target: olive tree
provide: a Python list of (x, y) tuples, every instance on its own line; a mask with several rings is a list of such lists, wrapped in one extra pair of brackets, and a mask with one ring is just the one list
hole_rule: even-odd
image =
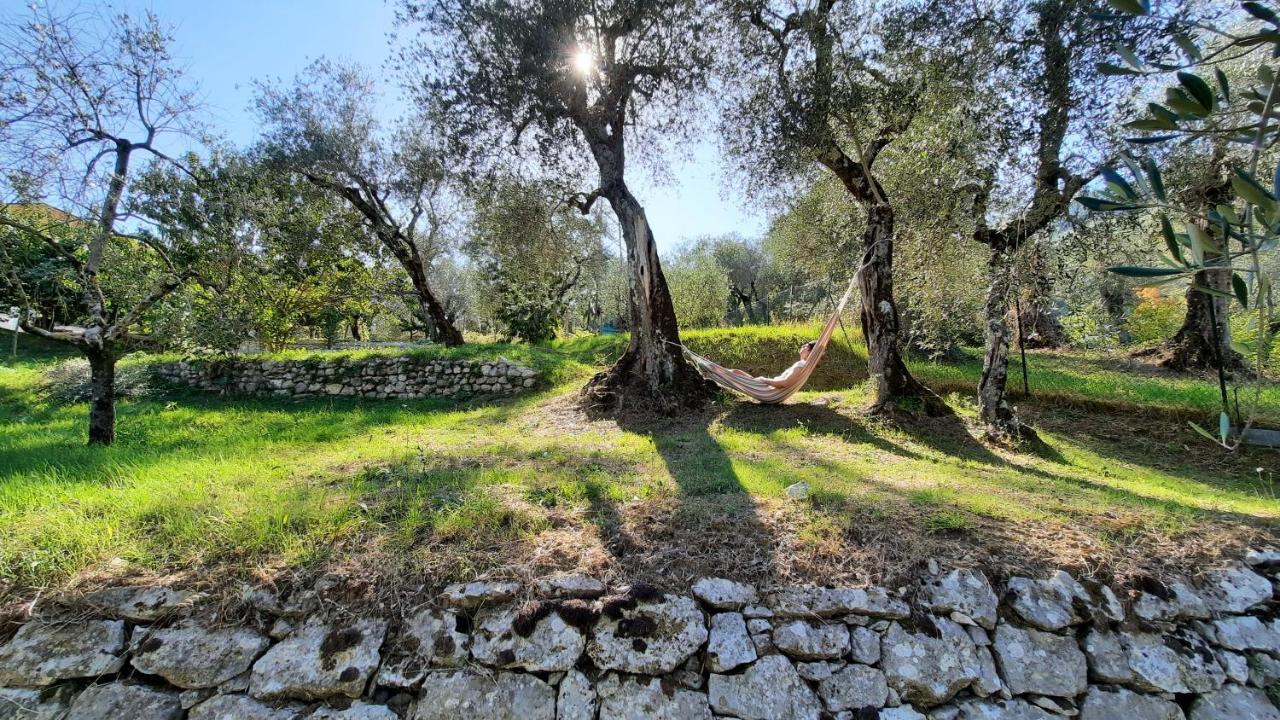
[(712, 390), (681, 354), (677, 318), (645, 210), (628, 185), (628, 160), (656, 156), (655, 148), (662, 137), (679, 137), (691, 121), (690, 104), (704, 88), (710, 52), (702, 3), (692, 0), (444, 0), (434, 3), (403, 2), (400, 17), (403, 25), (423, 31), (404, 53), (405, 69), (421, 102), (441, 113), (455, 140), (475, 154), (492, 156), (508, 149), (535, 155), (545, 169), (566, 168), (566, 178), (574, 178), (575, 161), (585, 150), (598, 177), (592, 190), (578, 194), (576, 201), (585, 213), (601, 198), (609, 204), (623, 233), (629, 274), (630, 338), (626, 351), (613, 367), (592, 379), (583, 394), (595, 406), (652, 405), (665, 409), (702, 402)]
[(430, 338), (447, 345), (461, 345), (464, 339), (429, 282), (432, 263), (447, 250), (449, 224), (455, 219), (457, 205), (451, 193), (451, 176), (428, 120), (406, 117), (391, 134), (384, 132), (378, 119), (376, 86), (368, 74), (357, 67), (344, 67), (323, 60), (313, 63), (289, 86), (259, 82), (256, 105), (265, 125), (261, 151), (280, 166), (303, 175), (310, 182), (350, 204), (361, 215), (377, 239), (404, 269), (414, 290)]
[(1090, 0), (1040, 0), (1029, 5), (1014, 4), (990, 16), (980, 15), (965, 19), (973, 34), (982, 34), (984, 26), (1004, 29), (983, 39), (995, 61), (981, 68), (989, 81), (975, 86), (975, 95), (985, 89), (988, 96), (980, 105), (990, 109), (980, 123), (986, 151), (979, 155), (975, 190), (973, 239), (989, 248), (987, 271), (989, 284), (984, 311), (984, 361), (978, 392), (980, 415), (989, 437), (999, 440), (1035, 434), (1020, 422), (1007, 400), (1007, 386), (1011, 295), (1016, 291), (1014, 279), (1015, 260), (1031, 241), (1063, 217), (1077, 193), (1102, 170), (1116, 151), (1107, 129), (1118, 101), (1126, 97), (1126, 81), (1116, 76), (1098, 75), (1093, 68), (1117, 40), (1118, 26), (1098, 20), (1099, 4)]
[(911, 3), (890, 8), (852, 0), (815, 0), (788, 4), (757, 0), (726, 0), (722, 7), (734, 29), (736, 52), (722, 65), (740, 91), (727, 103), (721, 133), (748, 176), (770, 182), (807, 175), (816, 164), (835, 177), (864, 214), (860, 261), (855, 273), (861, 302), (861, 320), (874, 389), (873, 410), (881, 410), (901, 399), (918, 398), (932, 411), (946, 412), (945, 405), (910, 374), (901, 356), (899, 311), (895, 300), (893, 266), (897, 211), (876, 164), (897, 138), (948, 98), (948, 91), (961, 80), (964, 52), (962, 44), (938, 39), (929, 20), (939, 9)]
[[(1221, 363), (1225, 370), (1239, 370), (1245, 367), (1245, 357), (1233, 348), (1230, 318), (1231, 278), (1227, 274), (1206, 269), (1197, 271), (1188, 283), (1185, 293), (1185, 309), (1180, 326), (1157, 350), (1162, 365), (1174, 370), (1214, 370)], [(1231, 201), (1231, 178), (1233, 168), (1247, 163), (1248, 147), (1217, 137), (1179, 145), (1161, 159), (1166, 177), (1165, 193), (1183, 206), (1196, 207), (1206, 215), (1219, 204)], [(1243, 85), (1252, 81), (1253, 68), (1242, 69), (1238, 67), (1221, 66), (1230, 84)], [(1224, 260), (1218, 247), (1206, 247), (1206, 264), (1213, 265)]]
[(668, 255), (667, 272), (676, 312), (682, 326), (688, 328), (702, 328), (724, 325), (732, 299), (723, 268), (716, 261), (706, 240), (683, 243)]
[(321, 329), (331, 341), (339, 323), (364, 312), (371, 282), (365, 260), (376, 241), (369, 238), (361, 216), (346, 202), (293, 172), (282, 172), (258, 158), (221, 149), (207, 159), (191, 158), (185, 173), (158, 166), (139, 176), (133, 205), (155, 233), (175, 247), (202, 248), (199, 257), (183, 257), (184, 264), (199, 271), (188, 292), (192, 319), (182, 331), (188, 344), (230, 353), (251, 337), (272, 350), (282, 349), (303, 326)]
[(776, 274), (760, 240), (744, 238), (735, 234), (706, 240), (713, 258), (725, 274), (732, 305), (731, 312), (751, 324), (770, 322), (771, 314), (769, 294), (776, 284)]
[(553, 339), (577, 288), (602, 252), (603, 227), (600, 218), (584, 217), (543, 184), (511, 178), (497, 178), (475, 191), (475, 210), (466, 252), (477, 266), (479, 286), (476, 299), (481, 311), (498, 322), (507, 335), (533, 343)]
[[(64, 212), (42, 203), (7, 206), (6, 213), (13, 224), (0, 224), (0, 239), (17, 279), (16, 283), (0, 282), (0, 309), (23, 306), (16, 289), (21, 289), (26, 298), (28, 321), (48, 330), (64, 322), (74, 322), (81, 297), (74, 271), (66, 262), (61, 252), (46, 241), (47, 237), (54, 237), (62, 248), (75, 248), (83, 238), (75, 227), (67, 222), (68, 217)], [(34, 233), (24, 228), (40, 228), (41, 232)]]
[[(135, 160), (143, 157), (171, 163), (162, 146), (166, 135), (182, 131), (196, 109), (192, 94), (170, 52), (171, 34), (152, 13), (139, 18), (80, 9), (63, 15), (35, 4), (30, 15), (0, 26), (0, 186), (5, 196), (0, 207), (0, 224), (26, 232), (47, 246), (68, 271), (79, 292), (79, 304), (66, 324), (46, 329), (32, 317), (33, 303), (15, 259), (0, 242), (0, 275), (21, 304), (19, 325), (31, 334), (74, 346), (88, 359), (91, 371), (89, 444), (112, 444), (115, 436), (115, 367), (120, 354), (149, 340), (138, 330), (152, 308), (190, 279), (192, 272), (177, 265), (170, 248), (148, 236), (122, 232)], [(133, 261), (145, 253), (157, 271), (150, 274), (151, 287), (143, 293), (114, 296), (105, 290), (102, 279), (114, 261)], [(51, 224), (29, 224), (11, 208), (36, 202), (64, 206)], [(61, 241), (67, 232), (83, 239), (72, 246)], [(111, 252), (121, 242), (132, 245), (127, 252)]]
[[(1145, 0), (1110, 0), (1121, 18), (1138, 18), (1143, 25), (1170, 39), (1182, 56), (1170, 58), (1159, 46), (1149, 53), (1122, 46), (1119, 63), (1100, 63), (1099, 72), (1168, 79), (1163, 101), (1148, 104), (1146, 113), (1126, 126), (1140, 133), (1129, 140), (1140, 147), (1160, 148), (1177, 143), (1199, 143), (1212, 149), (1224, 140), (1245, 149), (1225, 184), (1215, 189), (1212, 205), (1192, 196), (1191, 201), (1169, 194), (1165, 174), (1158, 152), (1130, 164), (1128, 177), (1111, 172), (1105, 190), (1076, 202), (1096, 212), (1152, 212), (1157, 215), (1167, 250), (1162, 266), (1113, 266), (1113, 273), (1157, 283), (1190, 279), (1195, 291), (1217, 298), (1228, 296), (1251, 313), (1248, 323), (1256, 341), (1233, 347), (1251, 360), (1257, 383), (1245, 403), (1229, 391), (1225, 359), (1219, 342), (1212, 342), (1221, 403), (1216, 434), (1192, 424), (1202, 434), (1229, 448), (1238, 447), (1255, 416), (1275, 335), (1274, 260), (1280, 241), (1280, 180), (1274, 148), (1280, 137), (1280, 75), (1275, 58), (1280, 56), (1280, 16), (1264, 4), (1242, 1), (1224, 21), (1153, 11)], [(1232, 84), (1223, 66), (1238, 64), (1250, 68), (1243, 81)], [(1225, 322), (1215, 301), (1204, 306), (1212, 327)], [(1196, 278), (1217, 277), (1219, 282), (1201, 285)]]

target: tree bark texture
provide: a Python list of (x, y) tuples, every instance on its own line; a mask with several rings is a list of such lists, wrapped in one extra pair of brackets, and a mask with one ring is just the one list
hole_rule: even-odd
[[(1200, 287), (1209, 288), (1230, 296), (1232, 292), (1230, 272), (1201, 270), (1193, 275), (1191, 286), (1186, 291), (1186, 309), (1182, 325), (1175, 335), (1164, 344), (1162, 365), (1174, 370), (1201, 370), (1218, 368), (1220, 361), (1223, 370), (1239, 369), (1244, 365), (1244, 358), (1232, 349), (1229, 319), (1230, 302), (1227, 297), (1214, 295), (1195, 288)], [(1213, 157), (1213, 176), (1216, 180), (1203, 189), (1203, 206), (1206, 210), (1231, 198), (1230, 183), (1222, 180), (1224, 152), (1217, 148)], [(1209, 266), (1230, 264), (1221, 254), (1206, 250), (1205, 263)]]
[(1022, 321), (1026, 346), (1031, 348), (1052, 349), (1064, 347), (1069, 343), (1065, 331), (1057, 317), (1052, 313), (1053, 299), (1053, 280), (1041, 255), (1036, 251), (1030, 259), (1029, 278), (1023, 287)]
[(116, 358), (110, 349), (86, 349), (84, 351), (90, 363), (90, 412), (88, 441), (90, 445), (109, 445), (114, 442), (115, 432), (115, 380)]
[(462, 333), (449, 318), (445, 309), (431, 290), (424, 265), (415, 258), (406, 258), (402, 263), (410, 278), (426, 324), (426, 330), (430, 339), (450, 347), (463, 345), (464, 341)]
[(81, 347), (90, 363), (90, 411), (88, 437), (88, 445), (112, 445), (115, 438), (115, 356), (103, 294), (98, 283), (98, 270), (105, 255), (107, 246), (113, 236), (134, 145), (127, 140), (119, 138), (116, 142), (114, 169), (99, 217), (97, 238), (90, 244), (87, 260), (82, 271), (85, 303), (89, 316)]
[(679, 347), (680, 340), (677, 321), (670, 292), (661, 268), (653, 235), (642, 207), (619, 178), (605, 194), (621, 226), (627, 251), (631, 320), (629, 345), (622, 357), (608, 370), (595, 376), (583, 391), (591, 402), (607, 407), (650, 406), (668, 412), (682, 406), (699, 406), (714, 393), (712, 388), (685, 359)]
[(1230, 273), (1214, 271), (1201, 271), (1194, 274), (1192, 284), (1186, 291), (1186, 310), (1182, 325), (1173, 338), (1165, 343), (1162, 364), (1170, 369), (1179, 371), (1217, 368), (1220, 357), (1224, 370), (1237, 369), (1243, 366), (1243, 358), (1231, 348), (1231, 337), (1229, 321), (1230, 302), (1226, 297), (1216, 296), (1195, 288), (1205, 287), (1231, 294)]
[(1016, 249), (1006, 242), (993, 244), (988, 261), (989, 286), (984, 309), (984, 360), (978, 391), (980, 417), (987, 428), (987, 435), (997, 440), (1035, 437), (1035, 432), (1020, 422), (1007, 400), (1008, 361), (1011, 335), (1009, 322), (1013, 259)]
[[(899, 348), (899, 317), (893, 293), (894, 236), (896, 216), (884, 190), (864, 166), (852, 160), (841, 151), (833, 147), (818, 156), (819, 161), (839, 178), (846, 189), (864, 210), (866, 218), (863, 240), (863, 252), (857, 276), (861, 305), (861, 324), (868, 353), (868, 372), (874, 388), (872, 412), (886, 410), (898, 400), (920, 400), (930, 414), (951, 413), (947, 405), (915, 379), (907, 369)], [(873, 158), (875, 153), (869, 151), (866, 156)]]
[(909, 373), (899, 349), (899, 317), (893, 293), (893, 265), (895, 214), (888, 202), (876, 202), (867, 206), (862, 259), (858, 282), (861, 304), (861, 325), (868, 351), (869, 374), (874, 388), (873, 408), (882, 409), (899, 398), (919, 398), (929, 401), (937, 399)]
[[(630, 323), (630, 337), (627, 350), (611, 368), (595, 376), (583, 390), (584, 400), (598, 408), (624, 409), (628, 407), (651, 408), (668, 414), (682, 407), (698, 407), (715, 395), (715, 385), (703, 378), (685, 358), (681, 350), (677, 319), (669, 289), (661, 268), (655, 241), (644, 210), (625, 183), (624, 112), (603, 123), (581, 116), (574, 119), (587, 140), (599, 172), (600, 186), (591, 198), (602, 197), (610, 204), (621, 228), (627, 256)], [(591, 205), (588, 200), (580, 205), (585, 213)]]

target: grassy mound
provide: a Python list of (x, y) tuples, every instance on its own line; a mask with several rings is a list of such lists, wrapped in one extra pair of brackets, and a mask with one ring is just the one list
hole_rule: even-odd
[[(689, 330), (682, 331), (681, 340), (691, 349), (726, 367), (742, 369), (754, 375), (771, 376), (779, 374), (797, 360), (800, 346), (818, 337), (823, 326), (816, 323), (748, 326)], [(866, 379), (865, 352), (854, 329), (850, 327), (847, 335), (838, 330), (830, 344), (823, 359), (806, 386), (810, 390), (848, 389)], [(568, 356), (578, 363), (599, 366), (611, 364), (625, 350), (627, 339), (626, 335), (603, 336), (581, 335), (554, 342), (548, 349)]]
[[(778, 374), (799, 359), (799, 348), (806, 342), (816, 339), (821, 332), (822, 325), (810, 324), (707, 329), (685, 332), (683, 339), (690, 348), (724, 366), (742, 369), (754, 375), (771, 376)], [(805, 386), (807, 390), (822, 391), (855, 387), (867, 378), (865, 349), (853, 327), (847, 334), (837, 330), (822, 359)]]

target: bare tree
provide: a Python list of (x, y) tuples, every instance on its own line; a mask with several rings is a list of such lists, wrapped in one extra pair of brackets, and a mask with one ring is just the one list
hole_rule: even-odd
[(433, 261), (447, 249), (449, 225), (457, 208), (450, 191), (450, 176), (427, 121), (406, 120), (389, 137), (382, 134), (374, 99), (377, 95), (373, 81), (357, 67), (341, 67), (321, 59), (306, 69), (290, 88), (261, 82), (256, 105), (266, 126), (263, 148), (269, 158), (306, 177), (311, 183), (345, 200), (362, 215), (374, 234), (408, 274), (430, 338), (450, 346), (463, 344), (463, 336), (430, 286), (429, 275)]
[(596, 376), (584, 391), (589, 401), (604, 407), (626, 402), (667, 408), (700, 403), (710, 394), (709, 386), (682, 356), (676, 317), (645, 210), (626, 184), (627, 155), (646, 154), (660, 135), (679, 135), (689, 122), (688, 104), (703, 87), (711, 48), (705, 40), (705, 22), (697, 0), (520, 0), (445, 0), (436, 4), (403, 3), (400, 15), (403, 25), (423, 27), (424, 35), (405, 55), (406, 68), (422, 101), (442, 111), (456, 141), (476, 153), (511, 147), (533, 151), (548, 166), (565, 160), (585, 145), (598, 173), (596, 188), (575, 198), (584, 213), (601, 197), (609, 203), (622, 228), (629, 270), (631, 329), (629, 348), (611, 369)]
[[(170, 162), (158, 146), (163, 135), (180, 130), (196, 109), (190, 92), (168, 52), (172, 37), (152, 13), (138, 19), (83, 10), (61, 15), (35, 4), (31, 16), (0, 28), (0, 166), (5, 200), (0, 209), (0, 222), (42, 240), (71, 269), (82, 296), (76, 324), (46, 329), (33, 322), (30, 299), (8, 253), (0, 244), (0, 259), (7, 284), (22, 303), (21, 327), (34, 335), (73, 345), (88, 358), (91, 370), (90, 445), (114, 442), (115, 412), (114, 374), (118, 356), (146, 339), (136, 332), (150, 309), (190, 278), (190, 272), (180, 269), (162, 244), (144, 235), (128, 235), (117, 229), (127, 214), (124, 205), (130, 185), (131, 164), (139, 154)], [(129, 307), (122, 307), (104, 291), (101, 276), (115, 242), (130, 242), (152, 254), (162, 270), (153, 288)], [(51, 225), (26, 223), (10, 208), (40, 201), (65, 207), (72, 212)], [(71, 245), (58, 240), (69, 229), (86, 237), (84, 245)]]

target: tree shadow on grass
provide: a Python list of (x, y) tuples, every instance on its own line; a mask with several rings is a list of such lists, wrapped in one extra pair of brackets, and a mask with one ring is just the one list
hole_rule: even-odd
[[(1274, 468), (1273, 473), (1280, 474), (1280, 452), (1229, 453), (1208, 444), (1179, 423), (1169, 422), (1150, 423), (1150, 419), (1125, 415), (1102, 415), (1095, 412), (1064, 412), (1044, 419), (1045, 428), (1068, 444), (1101, 458), (1159, 473), (1178, 483), (1277, 501), (1276, 489), (1266, 478), (1266, 469)], [(1280, 522), (1275, 518), (1196, 509), (1203, 513), (1234, 516), (1274, 525)], [(1097, 472), (1106, 478), (1115, 471), (1105, 463)], [(1071, 481), (1110, 488), (1106, 483), (1067, 478)], [(1171, 502), (1154, 498), (1152, 502)], [(1260, 466), (1265, 470), (1260, 474), (1256, 471)]]
[[(403, 537), (407, 520), (415, 518), (423, 532), (411, 533), (410, 541), (394, 554), (409, 565), (390, 571), (394, 574), (420, 574), (424, 567), (412, 565), (420, 550), (430, 547), (427, 580), (431, 586), (487, 575), (532, 579), (556, 572), (571, 571), (610, 576), (614, 584), (644, 582), (670, 589), (685, 589), (697, 576), (714, 575), (762, 584), (771, 576), (777, 536), (757, 514), (754, 501), (735, 479), (728, 456), (707, 444), (708, 434), (686, 426), (676, 433), (647, 432), (664, 464), (669, 460), (676, 491), (672, 493), (666, 477), (653, 474), (654, 465), (627, 452), (552, 450), (552, 457), (526, 447), (487, 447), (481, 456), (446, 457), (440, 454), (407, 459), (367, 472), (358, 497), (380, 528)], [(436, 536), (437, 514), (479, 503), (487, 516), (509, 507), (516, 528), (537, 528), (528, 534), (505, 532), (490, 520), (482, 533), (472, 531), (446, 541)], [(450, 575), (450, 570), (466, 566), (467, 573)]]
[[(755, 584), (767, 584), (775, 575), (776, 532), (764, 522), (750, 493), (743, 483), (729, 454), (711, 433), (710, 427), (719, 414), (719, 407), (713, 406), (705, 410), (690, 412), (677, 418), (619, 417), (618, 426), (624, 431), (642, 435), (651, 440), (658, 455), (675, 485), (676, 495), (663, 517), (649, 517), (646, 538), (647, 547), (636, 547), (636, 538), (627, 540), (635, 552), (658, 555), (644, 559), (642, 564), (655, 568), (665, 562), (661, 555), (680, 552), (683, 547), (702, 560), (683, 563), (692, 581), (694, 574), (715, 574)], [(604, 515), (616, 514), (616, 508), (597, 508)], [(620, 557), (625, 568), (630, 564)]]
[(734, 402), (718, 421), (723, 425), (740, 431), (766, 434), (801, 427), (809, 433), (837, 437), (850, 444), (865, 444), (907, 459), (922, 460), (924, 456), (871, 431), (867, 424), (825, 405), (815, 404), (802, 404), (764, 405), (746, 402)]
[[(959, 416), (932, 417), (903, 414), (887, 417), (868, 417), (853, 413), (845, 413), (826, 403), (800, 403), (769, 405), (742, 402), (735, 403), (720, 420), (724, 425), (748, 432), (770, 432), (799, 427), (810, 433), (838, 437), (848, 444), (865, 444), (909, 460), (930, 460), (928, 456), (892, 439), (888, 435), (898, 433), (926, 449), (953, 458), (999, 467), (1016, 466), (996, 454), (987, 446), (972, 436)], [(1043, 445), (1033, 448), (1036, 456), (1066, 465), (1066, 460), (1053, 447)], [(1043, 474), (1040, 470), (1028, 467), (1027, 472)], [(882, 432), (875, 431), (878, 424)]]
[[(1099, 492), (1127, 506), (1155, 509), (1171, 515), (1191, 513), (1197, 516), (1231, 524), (1275, 526), (1276, 521), (1240, 512), (1198, 506), (1154, 494), (1146, 494), (1100, 480), (1078, 477), (1079, 472), (1051, 440), (1028, 443), (1018, 449), (1019, 455), (1039, 458), (1061, 468), (1059, 472), (998, 455), (971, 435), (960, 417), (898, 417), (888, 421), (860, 418), (821, 404), (791, 404), (764, 406), (751, 403), (736, 403), (721, 418), (721, 424), (743, 431), (762, 433), (803, 426), (809, 433), (838, 437), (849, 444), (865, 444), (906, 459), (935, 462), (936, 457), (917, 452), (875, 432), (871, 423), (885, 422), (885, 429), (905, 435), (911, 442), (953, 460), (971, 462), (1036, 478), (1051, 486), (1068, 486), (1085, 492)], [(1204, 484), (1209, 487), (1224, 487), (1184, 468), (1170, 468), (1150, 445), (1136, 449), (1132, 439), (1123, 447), (1107, 445), (1089, 437), (1078, 421), (1073, 428), (1056, 422), (1047, 428), (1070, 443), (1081, 445), (1098, 454), (1167, 473), (1182, 481)], [(814, 455), (808, 461), (839, 474), (839, 468)], [(859, 480), (876, 483), (874, 479), (864, 474)], [(1257, 490), (1245, 483), (1245, 490)]]

